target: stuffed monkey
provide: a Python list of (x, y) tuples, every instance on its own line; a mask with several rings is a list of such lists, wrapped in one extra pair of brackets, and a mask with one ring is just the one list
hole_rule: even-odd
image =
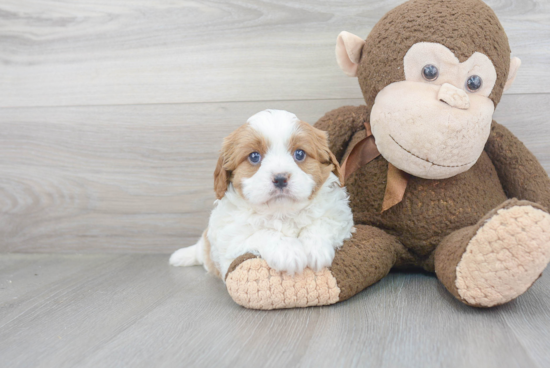
[(326, 114), (314, 126), (328, 132), (331, 149), (343, 166), (356, 228), (355, 234), (337, 252), (331, 267), (315, 274), (289, 276), (270, 269), (264, 261), (250, 254), (245, 254), (233, 262), (226, 280), (229, 293), (237, 303), (249, 308), (266, 309), (332, 304), (349, 298), (383, 278), (392, 269), (417, 269), (433, 272), (452, 295), (465, 304), (477, 307), (490, 307), (509, 302), (525, 292), (538, 278), (550, 260), (550, 179), (536, 158), (509, 130), (491, 119), (504, 91), (511, 86), (520, 65), (519, 59), (511, 57), (507, 36), (493, 11), (480, 0), (410, 0), (387, 13), (373, 28), (366, 40), (344, 31), (338, 36), (336, 50), (337, 62), (346, 74), (357, 77), (367, 106), (339, 108)]

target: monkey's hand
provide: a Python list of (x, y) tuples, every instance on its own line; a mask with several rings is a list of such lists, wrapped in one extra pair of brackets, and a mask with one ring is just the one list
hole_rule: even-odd
[(365, 104), (360, 106), (344, 106), (326, 113), (314, 126), (319, 129), (328, 132), (329, 147), (332, 152), (340, 163), (351, 139), (356, 132), (364, 129), (364, 123), (369, 120), (370, 110)]
[(545, 170), (537, 159), (525, 146), (518, 138), (505, 127), (493, 121), (490, 135), (485, 147), (485, 150), (491, 159), (495, 167), (504, 190), (509, 198), (517, 198), (521, 200), (527, 200), (538, 203), (550, 209), (550, 179)]

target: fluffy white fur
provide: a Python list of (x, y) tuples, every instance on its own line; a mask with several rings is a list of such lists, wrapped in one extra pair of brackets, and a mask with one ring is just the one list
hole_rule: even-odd
[[(331, 265), (335, 252), (352, 233), (353, 219), (346, 190), (340, 186), (338, 178), (332, 173), (310, 200), (316, 184), (313, 178), (298, 166), (287, 146), (292, 136), (296, 131), (298, 119), (295, 115), (285, 111), (265, 110), (248, 119), (248, 124), (267, 138), (269, 148), (262, 160), (260, 169), (251, 177), (243, 180), (242, 189), (243, 197), (230, 184), (223, 198), (215, 202), (215, 207), (210, 217), (207, 237), (210, 244), (210, 258), (219, 270), (223, 280), (232, 261), (242, 254), (251, 253), (261, 256), (272, 268), (292, 274), (302, 272), (305, 266), (317, 270)], [(171, 255), (170, 264), (177, 266), (205, 264), (203, 250), (204, 241), (202, 237), (198, 243), (190, 247), (180, 249)], [(273, 176), (281, 172), (290, 173), (288, 185), (283, 192), (274, 189)]]

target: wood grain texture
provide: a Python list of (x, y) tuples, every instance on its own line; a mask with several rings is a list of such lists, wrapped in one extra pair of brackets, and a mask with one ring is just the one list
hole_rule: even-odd
[[(474, 310), (459, 303), (432, 277), (420, 274), (393, 274), (346, 302), (331, 307), (262, 312), (243, 309), (231, 301), (222, 282), (206, 274), (202, 268), (169, 268), (167, 255), (106, 255), (97, 252), (132, 252), (167, 253), (196, 241), (205, 226), (213, 202), (212, 173), (222, 138), (256, 112), (268, 108), (285, 109), (312, 123), (332, 108), (364, 103), (356, 79), (345, 77), (335, 62), (334, 45), (337, 34), (344, 29), (364, 37), (383, 14), (404, 0), (296, 1), (82, 0), (2, 0), (0, 10), (0, 367), (213, 367), (499, 367), (550, 367), (550, 276), (544, 275), (524, 296), (507, 305), (489, 310)], [(513, 54), (524, 61), (514, 85), (496, 110), (495, 119), (509, 128), (531, 149), (550, 173), (550, 127), (548, 116), (550, 102), (550, 3), (545, 0), (488, 0), (507, 31)], [(55, 255), (6, 254), (2, 252), (69, 252)]]
[[(345, 77), (336, 64), (334, 53), (336, 36), (344, 29), (365, 38), (379, 18), (404, 0), (371, 1), (238, 1), (104, 0), (100, 1), (20, 0), (3, 0), (0, 5), (0, 106), (57, 106), (283, 100), (349, 98), (360, 98), (361, 94), (355, 79)], [(550, 93), (550, 3), (546, 0), (488, 0), (488, 4), (495, 10), (508, 34), (514, 56), (521, 57), (523, 64), (511, 93)]]
[(209, 275), (200, 267), (176, 268), (168, 266), (166, 255), (20, 255), (13, 254), (0, 257), (0, 367), (183, 367), (480, 367), (489, 368), (526, 367), (541, 368), (550, 366), (550, 277), (546, 274), (523, 296), (504, 306), (483, 310), (468, 307), (455, 300), (434, 277), (420, 274), (391, 274), (379, 283), (345, 302), (327, 307), (273, 311), (254, 311), (241, 308), (230, 299), (222, 282)]
[(196, 241), (204, 229), (215, 198), (213, 190), (213, 172), (223, 137), (244, 123), (251, 115), (267, 107), (288, 109), (295, 112), (304, 120), (314, 122), (326, 111), (347, 103), (358, 103), (358, 101), (295, 101), (267, 103), (246, 103), (163, 105), (3, 109), (0, 128), (0, 251), (116, 251), (168, 252)]
[[(244, 122), (249, 116), (267, 107), (285, 109), (295, 112), (301, 119), (313, 123), (327, 111), (347, 104), (360, 105), (361, 99), (346, 100), (257, 102), (240, 103), (38, 108), (21, 108), (3, 109), (0, 124), (0, 251), (37, 252), (64, 251), (95, 252), (137, 252), (166, 253), (195, 242), (205, 228), (214, 199), (212, 175), (222, 138)], [(495, 119), (511, 129), (537, 156), (546, 170), (550, 172), (550, 129), (546, 109), (550, 102), (550, 95), (506, 95), (496, 111)]]

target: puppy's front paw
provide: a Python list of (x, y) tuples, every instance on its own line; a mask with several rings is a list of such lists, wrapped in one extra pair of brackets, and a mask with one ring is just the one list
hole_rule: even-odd
[(265, 260), (270, 267), (278, 271), (285, 271), (292, 276), (295, 273), (301, 273), (307, 265), (307, 256), (300, 241), (295, 238), (282, 238), (280, 242), (274, 246), (263, 248), (260, 252), (261, 257)]
[(312, 238), (303, 239), (302, 240), (307, 257), (307, 266), (315, 271), (319, 271), (324, 268), (331, 266), (333, 260), (335, 255), (335, 249), (329, 244), (318, 239)]

